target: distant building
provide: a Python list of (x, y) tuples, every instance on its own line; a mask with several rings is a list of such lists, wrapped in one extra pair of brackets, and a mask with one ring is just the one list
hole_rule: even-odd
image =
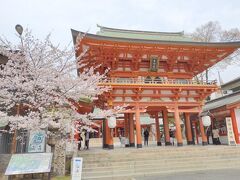
[(228, 143), (227, 138), (226, 117), (231, 117), (232, 121), (235, 139), (237, 144), (240, 144), (239, 136), (240, 132), (240, 77), (237, 78), (229, 82), (222, 85), (221, 88), (221, 97), (219, 97), (207, 102), (203, 108), (204, 112), (208, 112), (209, 111), (212, 115), (212, 126), (217, 126), (220, 130), (221, 141), (224, 143)]

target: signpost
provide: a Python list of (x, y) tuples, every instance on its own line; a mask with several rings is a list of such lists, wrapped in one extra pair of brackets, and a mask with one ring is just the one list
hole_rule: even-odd
[(45, 152), (45, 131), (41, 130), (37, 131), (31, 131), (30, 134), (28, 148), (28, 152), (34, 153), (39, 152)]
[(230, 117), (226, 117), (226, 122), (228, 137), (228, 144), (231, 145), (236, 145), (235, 137), (234, 134), (232, 124), (232, 119)]
[(72, 174), (72, 180), (81, 180), (82, 170), (82, 166), (83, 158), (79, 157), (75, 157), (74, 159), (73, 157), (72, 167), (72, 171), (71, 176)]
[(13, 175), (26, 174), (45, 173), (49, 173), (49, 178), (50, 180), (50, 175), (52, 159), (52, 153), (28, 153), (26, 154), (13, 154), (11, 158), (5, 173), (5, 175), (9, 176)]

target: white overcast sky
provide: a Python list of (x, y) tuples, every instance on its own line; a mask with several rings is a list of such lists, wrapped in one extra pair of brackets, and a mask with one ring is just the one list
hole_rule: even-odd
[[(109, 27), (155, 31), (179, 31), (192, 32), (197, 27), (209, 21), (219, 21), (223, 28), (228, 29), (236, 27), (240, 29), (240, 0), (0, 0), (1, 9), (0, 12), (0, 34), (11, 40), (15, 40), (15, 24), (21, 24), (24, 28), (28, 28), (33, 31), (34, 35), (40, 38), (44, 38), (51, 31), (53, 41), (60, 44), (65, 45), (72, 41), (70, 28), (82, 31), (89, 31), (96, 34), (97, 29), (96, 24), (98, 24)], [(240, 66), (231, 66), (221, 71), (221, 76), (224, 82), (226, 82), (240, 76)], [(212, 74), (213, 78), (217, 78), (217, 74)]]

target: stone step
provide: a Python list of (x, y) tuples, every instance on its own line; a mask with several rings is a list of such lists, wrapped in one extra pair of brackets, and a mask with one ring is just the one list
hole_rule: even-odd
[(113, 177), (127, 177), (143, 175), (160, 174), (171, 172), (177, 172), (192, 171), (201, 170), (208, 169), (206, 170), (213, 169), (218, 169), (231, 168), (240, 169), (240, 162), (230, 163), (225, 164), (227, 163), (225, 162), (221, 163), (217, 162), (219, 164), (201, 164), (185, 165), (179, 164), (181, 165), (175, 165), (173, 169), (173, 167), (161, 167), (161, 168), (153, 166), (140, 168), (135, 168), (124, 170), (119, 169), (117, 170), (109, 170), (97, 172), (84, 172), (84, 170), (82, 175), (83, 179), (93, 179), (93, 178), (97, 179)]
[(83, 157), (83, 179), (117, 179), (115, 178), (123, 179), (127, 179), (133, 176), (143, 176), (154, 174), (159, 174), (171, 172), (178, 172), (209, 169), (234, 168), (240, 168), (240, 147), (222, 146), (213, 146), (207, 147), (197, 146), (189, 146), (185, 147), (178, 148), (174, 147), (152, 147), (139, 149), (131, 148), (125, 148), (110, 150), (103, 150), (99, 149), (95, 150), (83, 151), (78, 152), (78, 156)]
[(93, 157), (101, 155), (102, 156), (112, 155), (113, 156), (118, 156), (122, 154), (132, 154), (136, 155), (153, 154), (175, 154), (181, 152), (182, 154), (195, 153), (216, 153), (226, 152), (226, 150), (230, 153), (234, 153), (235, 152), (240, 153), (240, 148), (236, 148), (234, 149), (205, 149), (201, 150), (189, 149), (185, 150), (185, 149), (180, 150), (172, 149), (168, 149), (160, 150), (162, 149), (150, 150), (146, 149), (145, 151), (136, 150), (122, 151), (114, 151), (116, 150), (108, 151), (108, 150), (101, 152), (79, 152), (78, 155), (86, 157)]
[(112, 164), (113, 163), (105, 164), (100, 164), (100, 167), (99, 164), (87, 165), (83, 165), (83, 169), (86, 171), (99, 171), (107, 169), (118, 169), (118, 168), (122, 169), (135, 168), (135, 167), (148, 166), (167, 167), (168, 166), (172, 167), (177, 164), (184, 164), (182, 165), (188, 164), (186, 165), (193, 164), (202, 164), (222, 162), (228, 163), (231, 162), (240, 162), (240, 159), (228, 158), (224, 158), (226, 159), (201, 159), (197, 160), (197, 159), (181, 161), (163, 161), (159, 160), (153, 161), (144, 161), (132, 162), (128, 162)]
[(127, 167), (132, 167), (137, 166), (143, 164), (149, 164), (161, 166), (167, 166), (168, 164), (172, 165), (180, 163), (184, 164), (205, 163), (207, 162), (210, 163), (218, 161), (222, 162), (227, 161), (239, 161), (240, 163), (240, 158), (234, 158), (236, 157), (228, 158), (210, 158), (207, 157), (203, 158), (192, 158), (180, 160), (176, 159), (177, 160), (172, 159), (174, 160), (152, 160), (132, 161), (127, 161), (116, 163), (110, 162), (106, 162), (100, 163), (102, 162), (89, 164), (83, 161), (83, 167), (85, 170), (98, 168), (102, 169), (107, 168), (124, 167), (129, 168)]
[(204, 157), (218, 158), (229, 157), (229, 158), (233, 157), (238, 158), (240, 157), (240, 153), (236, 154), (222, 153), (220, 154), (210, 154), (212, 155), (207, 154), (203, 154), (185, 155), (180, 154), (178, 155), (174, 155), (158, 156), (160, 155), (152, 156), (141, 156), (135, 157), (137, 156), (131, 156), (127, 155), (123, 157), (110, 157), (112, 156), (107, 157), (89, 158), (87, 158), (83, 157), (84, 162), (89, 164), (99, 162), (118, 162), (131, 161), (148, 160), (157, 160), (155, 159), (164, 160), (178, 159), (180, 160), (191, 157), (194, 158), (206, 158)]

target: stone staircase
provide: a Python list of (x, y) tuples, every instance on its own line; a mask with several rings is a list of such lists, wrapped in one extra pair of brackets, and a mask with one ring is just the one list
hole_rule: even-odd
[(148, 147), (140, 149), (132, 148), (117, 148), (113, 150), (105, 150), (98, 148), (93, 148), (88, 151), (82, 151), (78, 152), (78, 156), (83, 158), (83, 170), (82, 179), (117, 179), (121, 180), (139, 176), (149, 176), (159, 174), (170, 173), (185, 172), (203, 170), (232, 168), (240, 170), (240, 147), (226, 146), (195, 146), (173, 147), (163, 147)]

